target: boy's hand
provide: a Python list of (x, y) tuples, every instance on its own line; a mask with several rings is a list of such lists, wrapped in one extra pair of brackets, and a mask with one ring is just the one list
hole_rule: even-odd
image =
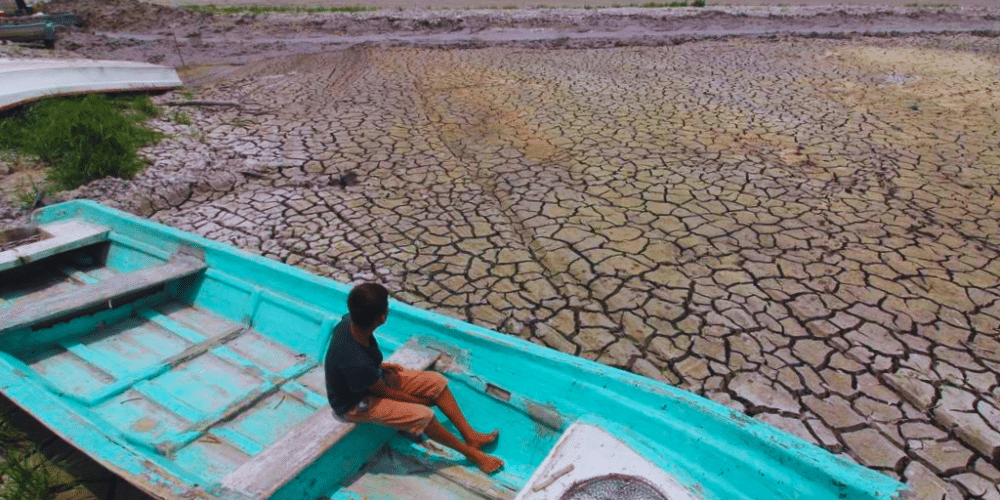
[(384, 375), (386, 379), (387, 384), (391, 387), (397, 388), (401, 386), (401, 378), (399, 372), (404, 369), (402, 366), (392, 363), (383, 363), (381, 366)]

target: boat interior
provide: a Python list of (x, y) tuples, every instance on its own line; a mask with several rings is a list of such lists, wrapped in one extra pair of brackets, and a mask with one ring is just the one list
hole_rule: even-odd
[[(196, 255), (148, 246), (99, 226), (78, 221), (51, 225), (19, 235), (24, 244), (0, 254), (0, 302), (0, 339), (5, 360), (106, 434), (158, 458), (162, 468), (188, 478), (191, 484), (243, 487), (260, 475), (250, 466), (283, 439), (311, 439), (299, 429), (315, 429), (316, 417), (329, 420), (328, 426), (344, 425), (329, 417), (321, 361), (327, 332), (345, 311), (338, 296), (320, 308), (209, 268)], [(472, 387), (460, 374), (445, 372), (470, 421), (486, 430), (498, 422), (494, 415), (505, 410), (503, 436), (493, 452), (503, 455), (508, 465), (498, 475), (487, 477), (457, 454), (436, 445), (385, 432), (366, 432), (367, 439), (379, 443), (364, 460), (345, 468), (340, 482), (320, 495), (336, 499), (375, 498), (512, 499), (559, 436), (560, 429), (520, 411), (510, 411), (504, 401)], [(378, 332), (386, 356), (399, 363), (407, 339), (390, 324)], [(441, 355), (435, 350), (433, 358), (406, 364), (416, 368), (429, 368)], [(273, 484), (260, 487), (270, 495), (277, 491)]]
[[(387, 361), (441, 372), (474, 428), (502, 431), (496, 445), (485, 450), (505, 460), (504, 469), (488, 477), (459, 455), (428, 440), (412, 439), (375, 425), (355, 425), (334, 418), (326, 400), (322, 362), (333, 328), (345, 312), (349, 286), (84, 201), (36, 211), (38, 225), (0, 234), (0, 390), (60, 436), (136, 486), (162, 498), (388, 500), (558, 498), (553, 489), (577, 481), (570, 469), (589, 463), (620, 474), (636, 469), (634, 458), (668, 475), (674, 492), (662, 498), (783, 498), (790, 490), (804, 498), (869, 498), (867, 490), (895, 491), (899, 484), (722, 406), (654, 382), (391, 300), (389, 322), (376, 332)], [(608, 436), (634, 452), (609, 453)], [(606, 434), (599, 435), (576, 430), (583, 421)]]

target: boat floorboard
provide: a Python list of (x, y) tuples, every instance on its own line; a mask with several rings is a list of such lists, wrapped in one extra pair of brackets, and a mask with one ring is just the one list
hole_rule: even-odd
[(94, 308), (111, 308), (112, 304), (158, 286), (162, 288), (167, 283), (198, 273), (206, 268), (205, 264), (199, 260), (187, 258), (175, 258), (166, 263), (121, 275), (115, 278), (86, 285), (73, 291), (54, 294), (37, 301), (24, 303), (12, 309), (0, 312), (0, 334), (5, 332), (27, 327), (37, 328), (40, 323), (65, 321), (67, 316), (71, 317), (75, 314), (91, 314)]
[[(376, 456), (365, 465), (359, 473), (349, 480), (343, 489), (331, 496), (331, 500), (353, 500), (360, 498), (404, 500), (424, 500), (432, 498), (436, 500), (494, 500), (494, 497), (486, 496), (462, 486), (446, 475), (441, 474), (435, 466), (403, 453), (390, 446), (385, 446)], [(514, 498), (513, 492), (509, 498)]]
[(321, 366), (305, 354), (292, 352), (280, 343), (257, 332), (186, 304), (171, 302), (138, 311), (137, 315), (40, 352), (22, 354), (22, 361), (35, 370), (52, 391), (83, 407), (88, 416), (107, 425), (119, 438), (140, 447), (172, 458), (179, 466), (206, 483), (216, 481), (249, 460), (326, 405)]
[(7, 273), (18, 273), (15, 275), (5, 274), (4, 279), (0, 280), (0, 310), (23, 304), (36, 303), (55, 295), (80, 289), (85, 285), (105, 280), (119, 274), (114, 271), (96, 264), (94, 259), (84, 250), (78, 250), (53, 257), (45, 265), (29, 264), (22, 270), (12, 270)]

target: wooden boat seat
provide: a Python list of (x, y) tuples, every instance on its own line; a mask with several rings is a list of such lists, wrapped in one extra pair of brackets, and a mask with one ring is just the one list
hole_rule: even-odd
[(108, 309), (114, 307), (113, 301), (130, 293), (138, 292), (203, 271), (207, 266), (201, 261), (185, 255), (177, 255), (173, 260), (162, 265), (118, 276), (96, 284), (88, 285), (35, 302), (16, 306), (0, 312), (0, 336), (18, 329), (56, 320), (77, 313), (85, 313), (93, 308)]
[(7, 270), (57, 254), (108, 240), (109, 228), (90, 224), (81, 221), (71, 220), (66, 222), (50, 224), (39, 227), (39, 231), (46, 239), (16, 247), (13, 249), (0, 252), (0, 271)]
[[(243, 493), (252, 499), (265, 499), (270, 497), (354, 429), (356, 424), (337, 419), (330, 408), (324, 408), (314, 413), (311, 417), (247, 462), (223, 478), (222, 486)], [(416, 370), (427, 370), (439, 357), (441, 352), (418, 346), (415, 341), (409, 341), (385, 361), (398, 364), (406, 368)]]

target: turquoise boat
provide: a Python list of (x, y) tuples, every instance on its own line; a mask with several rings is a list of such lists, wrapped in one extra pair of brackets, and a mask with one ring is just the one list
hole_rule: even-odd
[(499, 426), (502, 435), (493, 453), (507, 462), (500, 472), (487, 477), (460, 456), (434, 444), (368, 424), (354, 425), (334, 418), (325, 398), (322, 358), (333, 327), (345, 312), (349, 286), (87, 201), (73, 201), (35, 211), (32, 225), (3, 233), (0, 243), (0, 391), (54, 432), (144, 492), (161, 499), (505, 500), (610, 499), (731, 500), (748, 499), (890, 499), (910, 496), (905, 485), (721, 405), (673, 387), (395, 301), (391, 302), (389, 321), (376, 334), (390, 362), (443, 372), (473, 426)]

